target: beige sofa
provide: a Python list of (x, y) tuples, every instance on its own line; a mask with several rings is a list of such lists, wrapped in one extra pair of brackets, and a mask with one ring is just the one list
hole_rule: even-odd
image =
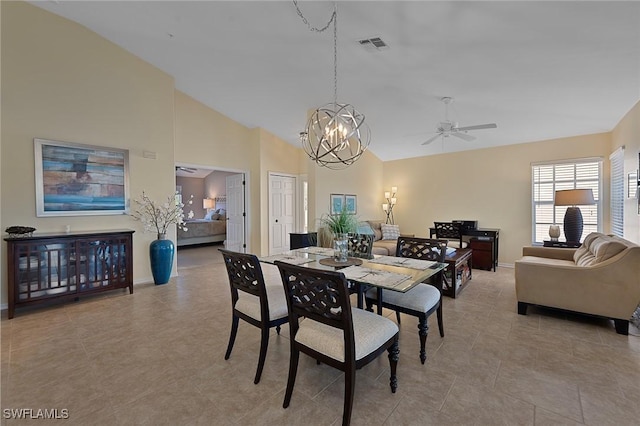
[(523, 258), (515, 262), (515, 280), (519, 314), (525, 315), (528, 305), (539, 305), (610, 318), (614, 320), (616, 331), (620, 334), (628, 334), (629, 320), (640, 302), (640, 246), (622, 238), (592, 232), (586, 238), (580, 249), (569, 249), (545, 247), (523, 247)]
[[(379, 220), (370, 220), (365, 222), (372, 228), (374, 236), (374, 240), (372, 248), (372, 254), (395, 256), (397, 243), (397, 239), (392, 239), (386, 240), (382, 239), (382, 232), (381, 227), (384, 222)], [(332, 247), (333, 241), (333, 234), (325, 227), (318, 228), (318, 246), (325, 247)], [(415, 235), (402, 233), (399, 235), (406, 237), (412, 237)]]

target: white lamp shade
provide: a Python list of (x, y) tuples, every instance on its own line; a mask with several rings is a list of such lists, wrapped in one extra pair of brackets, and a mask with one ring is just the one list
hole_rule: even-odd
[(395, 194), (397, 193), (397, 187), (392, 187), (391, 190), (392, 193)]
[(211, 209), (215, 207), (215, 203), (214, 199), (205, 198), (204, 200), (203, 198), (203, 208), (206, 209)]
[(589, 205), (595, 204), (592, 189), (572, 189), (570, 190), (559, 190), (555, 192), (554, 204), (557, 206), (566, 206)]
[(392, 197), (391, 196), (390, 192), (385, 192), (384, 194), (384, 198), (388, 199), (388, 198)]
[(388, 205), (389, 204), (386, 203), (382, 204), (382, 209), (385, 211), (389, 210), (388, 209)]

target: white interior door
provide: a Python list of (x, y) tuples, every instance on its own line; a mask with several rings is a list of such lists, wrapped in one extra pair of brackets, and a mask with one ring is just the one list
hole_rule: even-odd
[(245, 178), (244, 174), (237, 174), (226, 177), (226, 184), (227, 212), (226, 239), (225, 247), (229, 250), (245, 253), (246, 249), (245, 231), (246, 227), (245, 220)]
[(281, 253), (290, 249), (290, 239), (289, 234), (295, 232), (296, 202), (296, 177), (273, 174), (269, 174), (269, 254), (272, 255)]

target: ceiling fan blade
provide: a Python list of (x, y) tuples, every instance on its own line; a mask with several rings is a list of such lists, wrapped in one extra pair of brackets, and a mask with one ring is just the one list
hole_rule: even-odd
[(450, 135), (457, 137), (466, 141), (471, 141), (476, 139), (476, 137), (474, 136), (463, 133), (458, 132), (454, 132)]
[(437, 134), (421, 144), (422, 145), (427, 145), (431, 143), (437, 139), (437, 138), (441, 136), (440, 132), (439, 134)]
[(489, 124), (485, 124), (461, 127), (456, 130), (461, 131), (475, 130), (484, 129), (497, 128), (497, 126), (494, 122)]

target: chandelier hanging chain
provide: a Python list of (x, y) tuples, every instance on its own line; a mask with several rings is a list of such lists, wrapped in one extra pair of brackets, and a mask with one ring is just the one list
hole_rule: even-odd
[(338, 66), (337, 43), (337, 2), (334, 1), (334, 10), (327, 24), (321, 28), (313, 27), (301, 12), (297, 0), (293, 0), (297, 13), (311, 32), (323, 33), (333, 22), (334, 74), (334, 91), (333, 102), (317, 108), (309, 117), (305, 130), (299, 134), (303, 148), (309, 157), (320, 166), (332, 169), (341, 169), (347, 167), (360, 158), (369, 145), (370, 141), (370, 131), (368, 125), (364, 122), (365, 116), (358, 112), (351, 104), (338, 104), (338, 81), (337, 70)]
[(330, 19), (324, 27), (320, 28), (312, 27), (308, 20), (303, 16), (302, 12), (298, 6), (298, 4), (297, 0), (293, 0), (293, 2), (296, 8), (297, 12), (297, 13), (305, 24), (306, 24), (310, 31), (321, 33), (328, 29), (332, 22), (336, 19), (336, 15), (335, 4), (334, 5), (334, 11), (330, 18)]

